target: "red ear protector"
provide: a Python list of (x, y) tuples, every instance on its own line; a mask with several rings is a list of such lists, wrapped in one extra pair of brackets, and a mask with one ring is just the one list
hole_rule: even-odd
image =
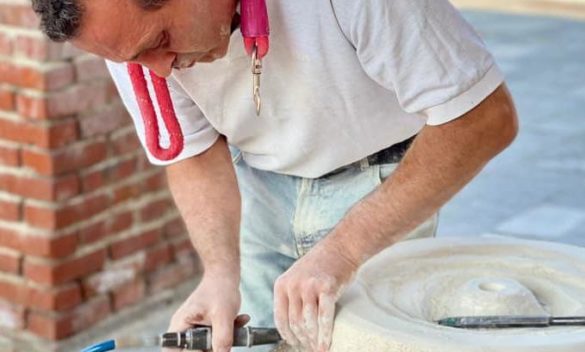
[[(176, 158), (182, 151), (184, 147), (184, 137), (174, 109), (166, 80), (157, 76), (154, 72), (149, 71), (162, 118), (169, 135), (170, 145), (165, 149), (160, 144), (160, 130), (154, 105), (148, 89), (142, 66), (138, 64), (127, 64), (128, 71), (137, 100), (144, 124), (147, 148), (154, 157), (162, 161), (167, 161)], [(244, 38), (244, 44), (248, 55), (256, 54), (259, 60), (267, 54), (269, 47), (269, 28), (267, 10), (265, 0), (241, 0), (241, 31)]]

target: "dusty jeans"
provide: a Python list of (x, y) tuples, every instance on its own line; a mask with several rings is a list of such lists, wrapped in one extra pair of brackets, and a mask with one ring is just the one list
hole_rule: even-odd
[[(252, 319), (249, 325), (256, 327), (274, 327), (273, 314), (273, 287), (275, 280), (291, 266), (295, 261), (305, 254), (319, 241), (326, 236), (353, 205), (381, 184), (396, 168), (397, 164), (369, 165), (363, 161), (327, 177), (311, 179), (283, 175), (251, 168), (235, 153), (234, 161), (243, 202), (241, 233), (242, 282), (241, 286), (242, 300), (241, 312), (249, 314)], [(407, 239), (434, 236), (438, 217), (434, 216), (410, 234)], [(264, 348), (254, 347), (255, 352), (268, 351), (268, 347)]]

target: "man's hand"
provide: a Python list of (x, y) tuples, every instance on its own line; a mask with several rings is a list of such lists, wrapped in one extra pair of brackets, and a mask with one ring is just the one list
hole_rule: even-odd
[(297, 261), (290, 269), (277, 279), (275, 286), (274, 316), (277, 328), (285, 340), (292, 345), (301, 345), (304, 349), (312, 351), (328, 351), (331, 341), (335, 311), (335, 304), (357, 269), (357, 265), (346, 259), (343, 255), (343, 251), (332, 243), (322, 242), (315, 247), (305, 256)]
[(197, 288), (183, 304), (172, 317), (168, 332), (181, 332), (197, 325), (202, 325), (211, 326), (213, 331), (212, 338), (212, 343), (213, 351), (218, 352), (225, 352), (230, 351), (233, 341), (233, 333), (234, 325), (240, 327), (246, 324), (250, 317), (245, 316), (237, 317), (241, 302), (238, 284), (239, 280), (233, 278), (233, 274), (219, 273), (204, 276), (201, 282)]
[(214, 330), (212, 345), (215, 352), (229, 351), (232, 344), (234, 320), (240, 307), (241, 300), (239, 292), (240, 274), (239, 240), (240, 206), (241, 202), (235, 173), (225, 138), (221, 137), (210, 148), (200, 155), (183, 160), (167, 167), (169, 185), (177, 206), (185, 222), (193, 244), (197, 250), (204, 267), (204, 276), (199, 286), (176, 313), (173, 318), (170, 327), (171, 331), (183, 331), (195, 325), (211, 325)]

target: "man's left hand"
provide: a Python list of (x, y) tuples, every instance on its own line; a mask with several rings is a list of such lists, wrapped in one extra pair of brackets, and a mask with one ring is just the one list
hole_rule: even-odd
[(274, 289), (274, 313), (276, 325), (283, 338), (290, 344), (294, 346), (300, 346), (309, 351), (328, 351), (331, 341), (335, 311), (335, 304), (357, 269), (357, 265), (343, 255), (342, 249), (325, 240), (314, 247), (310, 252), (300, 259), (286, 272), (277, 279)]

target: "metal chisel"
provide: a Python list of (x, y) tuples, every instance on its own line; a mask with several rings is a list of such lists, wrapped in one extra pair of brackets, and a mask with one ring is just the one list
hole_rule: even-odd
[(585, 316), (563, 317), (537, 316), (469, 316), (465, 317), (450, 317), (439, 320), (438, 324), (448, 327), (470, 329), (486, 329), (509, 328), (537, 328), (553, 326), (585, 326)]
[[(180, 350), (209, 350), (212, 346), (212, 331), (211, 327), (205, 326), (199, 326), (180, 333), (166, 333), (160, 336), (149, 336), (145, 337), (129, 336), (103, 342), (83, 349), (82, 352), (103, 352), (118, 349), (144, 347), (161, 347)], [(243, 346), (250, 347), (259, 345), (276, 344), (282, 340), (282, 339), (276, 328), (267, 328), (243, 327), (234, 329), (233, 346)]]

